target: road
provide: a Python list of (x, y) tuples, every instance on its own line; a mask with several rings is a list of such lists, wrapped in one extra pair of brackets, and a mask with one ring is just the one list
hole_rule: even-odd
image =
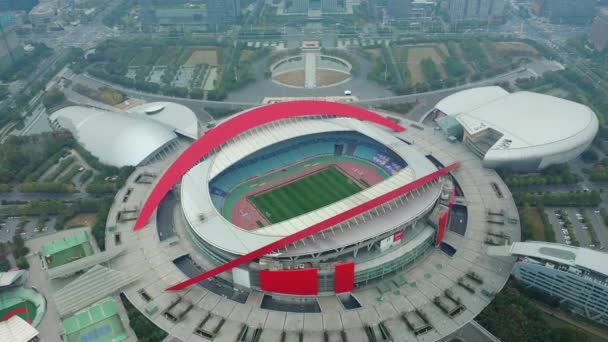
[[(258, 106), (263, 97), (270, 96), (337, 96), (342, 95), (344, 89), (362, 89), (359, 94), (353, 91), (353, 95), (364, 98), (354, 103), (363, 106), (377, 106), (383, 104), (410, 102), (418, 100), (419, 104), (409, 116), (413, 120), (423, 120), (425, 115), (430, 111), (439, 100), (455, 92), (469, 88), (495, 84), (501, 82), (514, 82), (516, 78), (534, 76), (529, 70), (539, 70), (532, 72), (539, 73), (561, 67), (550, 60), (530, 65), (536, 69), (521, 68), (487, 79), (454, 87), (419, 93), (396, 96), (387, 96), (391, 93), (383, 89), (385, 96), (365, 98), (374, 85), (362, 77), (356, 78), (352, 81), (340, 86), (326, 88), (308, 89), (296, 89), (279, 86), (266, 79), (263, 87), (257, 82), (230, 94), (227, 101), (214, 101), (190, 99), (147, 93), (123, 87), (86, 74), (79, 75), (74, 78), (74, 82), (83, 84), (89, 87), (96, 88), (103, 86), (110, 86), (123, 92), (130, 97), (139, 98), (149, 102), (158, 101), (170, 101), (182, 104), (192, 109), (198, 115), (200, 122), (207, 122), (213, 119), (204, 109), (205, 107), (238, 110)], [(366, 69), (370, 66), (361, 63), (362, 74), (366, 74)], [(359, 88), (356, 82), (365, 83), (365, 88)], [(246, 94), (249, 101), (245, 101), (240, 94)]]

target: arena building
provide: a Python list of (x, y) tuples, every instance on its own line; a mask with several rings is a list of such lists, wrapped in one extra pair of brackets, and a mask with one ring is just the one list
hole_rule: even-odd
[(535, 171), (554, 164), (564, 163), (577, 157), (590, 145), (598, 130), (598, 120), (594, 112), (587, 106), (552, 96), (523, 91), (514, 93), (510, 93), (497, 86), (467, 89), (449, 96), (438, 102), (432, 114), (447, 134), (452, 136), (456, 124), (463, 130), (462, 142), (482, 159), (485, 167), (494, 168), (510, 168), (516, 171)]
[(135, 106), (127, 111), (111, 110), (81, 106), (71, 106), (60, 109), (50, 116), (51, 126), (55, 129), (64, 129), (70, 131), (79, 142), (103, 163), (117, 167), (142, 165), (148, 163), (160, 155), (176, 149), (180, 144), (180, 137), (187, 140), (199, 138), (199, 127), (197, 117), (188, 107), (174, 103), (156, 102)]
[[(295, 101), (254, 108), (226, 118), (183, 151), (138, 167), (118, 194), (108, 217), (107, 251), (124, 250), (112, 260), (112, 270), (137, 279), (122, 289), (130, 302), (148, 318), (177, 339), (197, 341), (211, 340), (272, 341), (300, 339), (306, 341), (338, 340), (367, 341), (401, 338), (414, 341), (440, 340), (473, 319), (505, 284), (514, 259), (509, 257), (492, 257), (485, 255), (486, 241), (518, 241), (520, 234), (517, 212), (509, 191), (495, 172), (483, 168), (479, 159), (461, 145), (449, 144), (439, 132), (405, 120), (391, 119), (357, 107), (325, 101)], [(121, 213), (134, 211), (140, 212), (136, 222), (119, 219)]]
[(488, 253), (492, 255), (505, 255), (514, 256), (518, 258), (511, 272), (516, 280), (524, 285), (542, 292), (556, 299), (573, 311), (587, 318), (608, 326), (608, 254), (590, 249), (543, 242), (526, 242), (524, 243), (515, 243), (509, 246), (490, 247)]

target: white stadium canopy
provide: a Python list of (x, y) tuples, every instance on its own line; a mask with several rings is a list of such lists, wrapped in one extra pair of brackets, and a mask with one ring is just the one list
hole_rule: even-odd
[(509, 93), (497, 86), (490, 86), (465, 90), (449, 96), (439, 102), (435, 108), (447, 115), (453, 116), (463, 127), (467, 136), (473, 137), (491, 130), (498, 132), (501, 136), (484, 153), (484, 167), (499, 167), (519, 164), (530, 169), (541, 169), (547, 166), (565, 162), (576, 157), (588, 147), (598, 131), (599, 124), (595, 113), (587, 106), (563, 99), (547, 95), (529, 92)]
[(71, 131), (80, 143), (103, 163), (117, 167), (128, 166), (135, 166), (140, 164), (177, 138), (177, 136), (171, 128), (156, 121), (147, 119), (138, 115), (107, 111), (91, 107), (77, 106), (71, 106), (60, 109), (51, 115), (51, 122), (55, 125)]

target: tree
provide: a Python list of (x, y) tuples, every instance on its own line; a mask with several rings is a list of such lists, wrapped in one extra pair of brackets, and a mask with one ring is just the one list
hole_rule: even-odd
[(43, 98), (43, 102), (44, 106), (48, 109), (55, 107), (63, 103), (66, 99), (65, 95), (64, 93), (57, 89), (52, 89), (44, 94)]
[(590, 149), (587, 150), (581, 154), (581, 159), (586, 163), (593, 163), (599, 160), (599, 156), (598, 155), (594, 150)]
[(8, 86), (4, 85), (0, 86), (0, 101), (1, 101), (8, 97), (9, 93)]
[(29, 269), (30, 266), (29, 263), (25, 257), (21, 256), (16, 259), (16, 264), (19, 269)]
[(7, 272), (10, 268), (10, 264), (6, 257), (2, 256), (1, 258), (0, 256), (0, 272)]

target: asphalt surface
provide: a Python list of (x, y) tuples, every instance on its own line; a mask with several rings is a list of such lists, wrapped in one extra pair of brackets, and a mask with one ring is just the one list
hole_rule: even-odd
[(286, 312), (305, 313), (320, 313), (321, 309), (317, 301), (311, 302), (307, 302), (297, 303), (278, 300), (268, 295), (264, 295), (260, 306), (262, 309), (280, 311)]
[(449, 230), (454, 232), (460, 235), (464, 236), (466, 232), (467, 220), (467, 211), (466, 207), (455, 205), (452, 210), (450, 220)]
[[(229, 286), (213, 278), (197, 283), (199, 285), (216, 294), (225, 297), (242, 304), (246, 303), (249, 293), (236, 290)], [(190, 256), (183, 256), (173, 261), (176, 266), (187, 276), (191, 278), (196, 276), (205, 271), (194, 263)]]

